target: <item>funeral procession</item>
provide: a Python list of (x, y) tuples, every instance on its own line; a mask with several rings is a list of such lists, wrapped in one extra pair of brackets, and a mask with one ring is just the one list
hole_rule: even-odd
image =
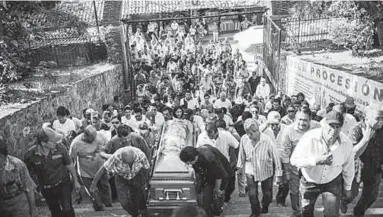
[(321, 0), (282, 1), (278, 0), (88, 0), (34, 1), (0, 0), (0, 217), (282, 217), (383, 217), (383, 87), (383, 1)]

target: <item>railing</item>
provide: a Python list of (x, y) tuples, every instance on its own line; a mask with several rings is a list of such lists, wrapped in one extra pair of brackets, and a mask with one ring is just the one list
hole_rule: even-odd
[(282, 29), (268, 16), (264, 16), (263, 50), (263, 60), (267, 69), (268, 76), (273, 84), (276, 84), (277, 91), (282, 85), (280, 84), (283, 78), (283, 75), (281, 75), (280, 66), (280, 60), (281, 38)]
[(333, 22), (334, 22), (339, 18), (335, 18), (326, 16), (320, 16), (316, 17), (312, 17), (296, 18), (285, 18), (281, 20), (283, 31), (284, 29), (284, 39), (283, 41), (286, 48), (291, 48), (298, 47), (300, 48), (309, 47), (313, 45), (317, 47), (316, 43), (331, 40), (330, 31), (331, 26)]
[(32, 66), (37, 66), (44, 62), (49, 62), (52, 67), (60, 67), (75, 66), (91, 64), (98, 61), (107, 60), (107, 51), (105, 43), (101, 42), (97, 34), (78, 34), (76, 30), (70, 29), (61, 29), (54, 31), (44, 33), (38, 38), (30, 40), (26, 49), (25, 50), (25, 60)]

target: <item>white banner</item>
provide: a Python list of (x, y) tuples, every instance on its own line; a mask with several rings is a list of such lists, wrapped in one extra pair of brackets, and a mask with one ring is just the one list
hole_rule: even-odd
[(326, 107), (330, 102), (337, 103), (344, 102), (347, 96), (353, 97), (358, 110), (363, 111), (365, 106), (372, 104), (381, 106), (383, 99), (383, 84), (379, 82), (339, 70), (332, 69), (321, 65), (302, 60), (297, 57), (288, 56), (287, 59), (286, 75), (287, 89), (287, 95), (293, 95), (302, 92), (306, 97), (307, 101), (311, 104), (320, 103), (322, 108)]

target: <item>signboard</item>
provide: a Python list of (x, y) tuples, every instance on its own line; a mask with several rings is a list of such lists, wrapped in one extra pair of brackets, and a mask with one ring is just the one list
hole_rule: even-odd
[(307, 101), (311, 104), (315, 103), (320, 104), (322, 108), (326, 107), (330, 102), (336, 103), (345, 102), (346, 97), (350, 96), (354, 98), (358, 110), (363, 111), (365, 106), (372, 104), (379, 105), (383, 104), (383, 84), (379, 82), (349, 73), (343, 71), (337, 70), (317, 64), (302, 60), (296, 57), (289, 56), (287, 57), (286, 78), (286, 89), (288, 95), (293, 95), (301, 92), (305, 94)]

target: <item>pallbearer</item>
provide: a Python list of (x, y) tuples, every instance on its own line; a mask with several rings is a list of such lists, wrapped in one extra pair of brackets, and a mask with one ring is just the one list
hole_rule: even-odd
[(90, 187), (90, 192), (96, 192), (97, 188), (97, 183), (106, 172), (112, 172), (115, 176), (115, 181), (119, 200), (123, 208), (133, 217), (142, 217), (146, 216), (146, 191), (148, 180), (147, 175), (150, 164), (144, 153), (139, 148), (128, 146), (119, 149), (107, 160), (97, 173)]

